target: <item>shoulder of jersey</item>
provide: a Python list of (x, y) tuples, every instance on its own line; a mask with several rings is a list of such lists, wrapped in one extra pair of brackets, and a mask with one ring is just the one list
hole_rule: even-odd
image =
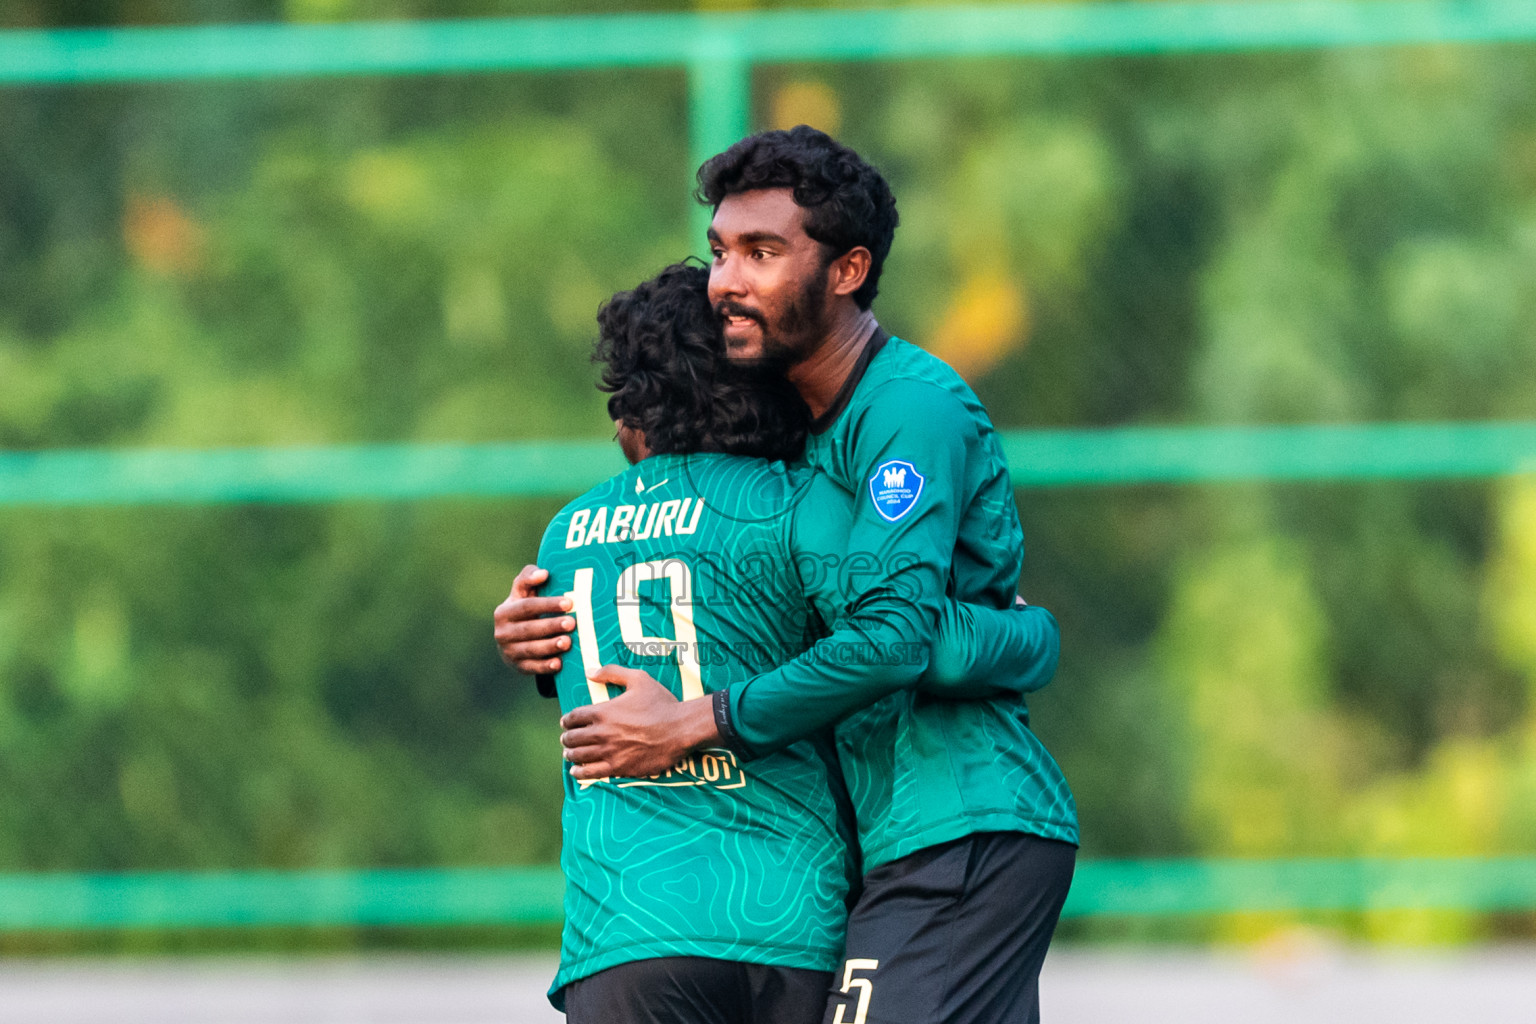
[(552, 518), (546, 529), (546, 538), (559, 522), (567, 520), (577, 511), (608, 500), (615, 495), (623, 493), (626, 481), (632, 472), (631, 468), (594, 486), (566, 503)]
[(883, 385), (899, 381), (910, 381), (932, 385), (936, 389), (958, 396), (965, 406), (980, 408), (980, 403), (972, 389), (956, 370), (940, 358), (912, 343), (893, 336), (869, 367), (865, 381), (870, 386), (859, 388), (855, 396), (856, 401), (862, 396), (865, 402), (872, 400), (874, 393)]
[(617, 499), (633, 491), (635, 472), (635, 468), (631, 467), (594, 486), (570, 502), (561, 510), (561, 514), (567, 514), (577, 509)]
[(947, 390), (958, 388), (968, 393), (972, 390), (958, 372), (941, 358), (915, 344), (893, 337), (887, 347), (892, 350), (892, 359), (884, 376), (887, 379), (907, 379), (923, 381), (937, 385)]
[(747, 463), (748, 474), (743, 481), (750, 489), (741, 495), (743, 512), (749, 520), (758, 519), (765, 521), (776, 518), (787, 506), (796, 502), (810, 482), (814, 472), (808, 467), (788, 465), (778, 461), (770, 462), (754, 459)]

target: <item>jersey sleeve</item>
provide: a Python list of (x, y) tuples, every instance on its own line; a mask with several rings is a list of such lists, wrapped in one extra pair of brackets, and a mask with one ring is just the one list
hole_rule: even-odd
[(839, 569), (848, 548), (848, 538), (853, 513), (852, 496), (832, 478), (819, 471), (812, 474), (807, 484), (797, 492), (794, 506), (787, 520), (786, 555), (793, 567), (809, 606), (829, 629), (845, 617), (848, 599), (841, 585)]
[[(572, 514), (573, 506), (567, 505), (549, 523), (541, 540), (534, 565), (547, 568), (563, 547), (563, 536)], [(535, 689), (539, 696), (548, 699), (558, 699), (558, 690), (555, 675), (547, 673), (535, 674)], [(554, 574), (551, 573), (545, 584), (540, 587), (541, 596), (550, 596), (545, 590), (549, 583), (554, 582)], [(576, 657), (576, 652), (572, 651), (571, 655)]]
[(959, 397), (931, 383), (898, 378), (879, 385), (872, 402), (855, 411), (847, 455), (849, 475), (861, 488), (854, 494), (846, 547), (835, 569), (845, 606), (831, 633), (787, 664), (724, 690), (717, 699), (716, 720), (726, 740), (748, 757), (776, 750), (898, 690), (913, 686), (927, 667), (941, 605), (946, 601), (951, 565), (967, 493), (967, 470), (978, 454), (980, 436), (976, 422)]
[(1059, 629), (1053, 615), (1046, 609), (1030, 605), (1017, 605), (1004, 610), (949, 599), (941, 607), (928, 668), (918, 683), (918, 690), (933, 696), (951, 699), (983, 698), (1004, 693), (1026, 694), (1043, 688), (1053, 678), (1059, 658)]

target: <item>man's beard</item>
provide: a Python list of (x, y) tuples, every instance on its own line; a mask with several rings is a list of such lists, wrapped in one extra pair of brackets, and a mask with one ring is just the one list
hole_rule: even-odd
[(715, 312), (722, 320), (727, 316), (744, 316), (756, 321), (762, 332), (761, 354), (751, 361), (761, 362), (782, 371), (815, 351), (825, 339), (825, 293), (819, 275), (809, 277), (800, 292), (787, 302), (774, 327), (770, 329), (762, 313), (728, 301), (716, 305)]

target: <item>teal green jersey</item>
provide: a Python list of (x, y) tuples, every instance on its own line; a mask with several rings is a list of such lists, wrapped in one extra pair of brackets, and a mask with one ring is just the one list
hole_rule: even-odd
[[(1023, 542), (1010, 475), (993, 426), (971, 389), (944, 362), (899, 339), (878, 335), (831, 410), (816, 423), (805, 460), (855, 495), (845, 560), (863, 559), (870, 568), (835, 632), (817, 644), (837, 645), (855, 634), (878, 649), (935, 650), (934, 632), (950, 599), (998, 610), (1010, 608), (1022, 566)], [(919, 687), (926, 664), (914, 657), (883, 664), (830, 664), (813, 650), (778, 668), (731, 687), (725, 698), (736, 745), (745, 755), (769, 751), (835, 721), (839, 754), (857, 816), (866, 870), (919, 849), (976, 832), (1010, 830), (1077, 842), (1075, 803), (1060, 769), (1030, 728), (1027, 709), (1019, 692), (978, 700), (939, 700)], [(1016, 618), (1022, 628), (1032, 621), (1027, 613)]]
[[(609, 699), (620, 691), (585, 676), (610, 662), (644, 669), (683, 699), (695, 698), (759, 674), (805, 651), (833, 614), (835, 576), (822, 569), (846, 547), (851, 497), (824, 476), (755, 459), (709, 454), (648, 458), (570, 503), (550, 522), (537, 561), (550, 574), (543, 595), (568, 594), (574, 602), (575, 642), (554, 680), (562, 710)], [(663, 956), (694, 956), (830, 971), (842, 958), (848, 866), (829, 774), (831, 745), (801, 740), (747, 763), (725, 748), (700, 750), (659, 777), (578, 783), (565, 773), (562, 865), (567, 881), (561, 963), (550, 997), (559, 1007), (567, 983), (624, 962)]]

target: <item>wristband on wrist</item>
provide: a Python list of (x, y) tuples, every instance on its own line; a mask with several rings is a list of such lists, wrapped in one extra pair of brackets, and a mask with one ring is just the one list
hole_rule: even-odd
[(734, 726), (731, 714), (729, 688), (714, 691), (711, 696), (714, 721), (723, 743), (726, 748), (738, 753), (743, 753), (744, 749)]

